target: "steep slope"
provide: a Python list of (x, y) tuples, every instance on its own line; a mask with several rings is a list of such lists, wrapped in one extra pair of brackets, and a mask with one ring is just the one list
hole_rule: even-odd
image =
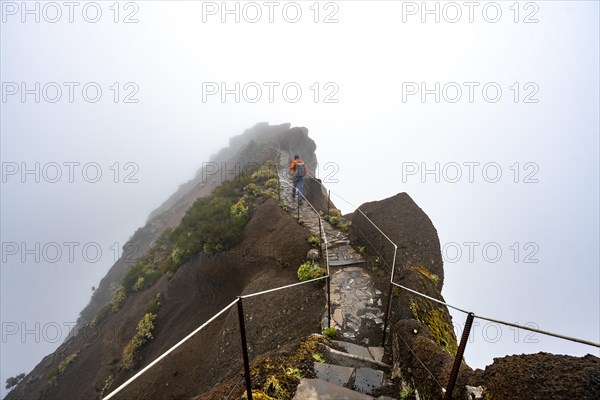
[[(247, 184), (250, 194), (245, 190), (236, 194), (236, 183), (222, 191), (239, 199), (242, 194), (247, 203), (237, 202), (235, 212), (248, 213), (249, 219), (237, 244), (232, 248), (215, 242), (215, 249), (200, 246), (200, 253), (183, 256), (176, 251), (180, 243), (172, 243), (174, 259), (189, 259), (180, 265), (173, 262), (166, 266), (160, 262), (149, 270), (142, 264), (156, 262), (151, 257), (160, 256), (166, 242), (187, 236), (168, 229), (178, 225), (198, 196), (207, 197), (224, 179), (231, 178), (220, 169), (231, 171), (234, 164), (245, 176), (255, 169), (245, 169), (247, 165), (259, 166), (276, 156), (280, 147), (293, 145), (300, 151), (314, 151), (305, 158), (316, 160), (314, 153), (315, 145), (304, 128), (289, 128), (289, 124), (275, 127), (259, 125), (248, 134), (234, 139), (232, 148), (222, 153), (230, 159), (216, 161), (220, 170), (212, 170), (209, 180), (190, 183), (188, 192), (178, 194), (132, 236), (130, 243), (135, 246), (137, 259), (129, 261), (127, 252), (110, 270), (81, 316), (77, 333), (54, 353), (44, 358), (7, 397), (7, 399), (93, 399), (107, 393), (129, 377), (139, 368), (158, 356), (244, 292), (253, 292), (296, 281), (295, 272), (309, 248), (306, 239), (310, 234), (271, 199), (267, 188), (258, 190), (254, 180), (244, 176), (241, 185)], [(190, 397), (207, 390), (221, 380), (240, 371), (239, 339), (235, 309), (178, 350), (179, 354), (165, 360), (132, 390), (136, 393), (147, 390), (145, 397), (160, 398)], [(322, 294), (315, 286), (251, 302), (246, 306), (255, 319), (248, 326), (254, 343), (252, 351), (258, 354), (273, 349), (272, 336), (282, 335), (291, 339), (318, 330), (323, 305)], [(216, 198), (202, 204), (224, 206), (229, 214), (229, 200)], [(132, 286), (120, 288), (141, 265), (141, 274)], [(166, 388), (152, 384), (161, 379), (180, 377)], [(272, 313), (274, 301), (287, 312), (280, 314)], [(303, 308), (301, 318), (290, 318), (296, 308)], [(224, 234), (216, 224), (212, 229), (214, 234)], [(260, 176), (256, 182), (259, 186), (268, 184)], [(137, 341), (144, 345), (131, 348), (131, 344)], [(137, 397), (124, 391), (123, 398)], [(298, 295), (305, 299), (305, 303), (298, 304)]]
[(316, 164), (316, 144), (310, 139), (306, 128), (295, 127), (291, 128), (289, 123), (271, 126), (266, 123), (259, 123), (245, 132), (230, 139), (230, 146), (221, 150), (200, 168), (193, 179), (183, 185), (160, 206), (151, 213), (146, 224), (135, 232), (123, 248), (122, 256), (109, 270), (96, 289), (89, 304), (80, 313), (77, 329), (90, 322), (103, 307), (110, 303), (124, 275), (137, 258), (145, 255), (154, 241), (167, 229), (177, 226), (187, 210), (197, 198), (207, 196), (226, 179), (232, 179), (232, 172), (245, 173), (248, 167), (260, 165), (276, 154), (271, 152), (262, 152), (255, 148), (257, 143), (261, 144), (263, 150), (268, 149), (290, 148), (302, 153), (309, 163)]

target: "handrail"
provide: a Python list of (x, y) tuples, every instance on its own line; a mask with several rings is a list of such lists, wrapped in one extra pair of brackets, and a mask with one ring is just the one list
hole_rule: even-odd
[(509, 326), (534, 332), (567, 340), (596, 347), (600, 347), (600, 343), (596, 343), (583, 339), (576, 338), (560, 334), (533, 328), (497, 319), (482, 316), (452, 305), (429, 296), (396, 283), (392, 282), (393, 285), (438, 303), (467, 314), (473, 314), (476, 318)]
[(108, 400), (112, 398), (127, 386), (134, 381), (151, 368), (176, 349), (211, 323), (217, 318), (232, 307), (237, 303), (238, 303), (239, 299), (236, 299), (231, 303), (216, 314), (208, 320), (195, 330), (189, 334), (183, 339), (176, 344), (145, 367), (113, 391), (107, 396), (102, 399), (104, 400)]
[(278, 291), (285, 289), (288, 289), (293, 287), (302, 285), (317, 281), (322, 280), (328, 277), (329, 276), (321, 276), (323, 277), (316, 278), (309, 280), (295, 283), (284, 286), (266, 290), (259, 292), (238, 296), (244, 299), (259, 296), (270, 293)]
[[(324, 241), (325, 256), (327, 271), (326, 276), (245, 295), (241, 295), (235, 300), (212, 317), (141, 370), (105, 397), (102, 400), (109, 400), (179, 347), (215, 320), (225, 312), (237, 304), (239, 309), (243, 299), (254, 297), (326, 279), (329, 285), (330, 269), (328, 253), (328, 242), (321, 215), (302, 193), (298, 191), (319, 219), (319, 228), (321, 237)], [(596, 347), (600, 347), (599, 343), (533, 328), (492, 318), (477, 315), (473, 313), (401, 285), (394, 282), (395, 265), (398, 247), (364, 212), (354, 205), (337, 194), (332, 193), (357, 210), (394, 246), (394, 251), (387, 311), (383, 334), (383, 341), (385, 346), (385, 339), (387, 324), (391, 308), (392, 287), (395, 286), (430, 300), (464, 313), (468, 315), (470, 319), (477, 318), (550, 336)], [(330, 294), (328, 289), (327, 298), (328, 302), (329, 322), (331, 318), (330, 311)], [(456, 376), (450, 378), (449, 388), (453, 388)], [(323, 183), (312, 175), (307, 174), (317, 182), (324, 187)], [(423, 365), (439, 385), (441, 385), (435, 376)], [(446, 398), (451, 398), (452, 390), (446, 393)], [(251, 388), (247, 387), (249, 397), (251, 397)], [(277, 173), (280, 183), (283, 177)], [(290, 183), (283, 179), (284, 183), (291, 185)], [(240, 323), (243, 319), (243, 315), (240, 315)], [(458, 373), (453, 370), (451, 376)], [(463, 339), (468, 332), (463, 332)], [(405, 342), (411, 352), (410, 346)], [(277, 157), (280, 157), (281, 149)]]
[[(243, 299), (254, 297), (294, 287), (325, 279), (329, 280), (330, 276), (328, 253), (327, 246), (328, 242), (326, 233), (323, 226), (320, 214), (306, 198), (302, 193), (305, 200), (315, 212), (319, 219), (320, 225), (320, 233), (321, 237), (324, 241), (325, 247), (325, 257), (327, 269), (327, 273), (325, 276), (305, 281), (266, 290), (245, 295), (241, 295), (235, 300), (227, 306), (218, 312), (208, 320), (149, 364), (105, 397), (102, 400), (109, 400), (112, 398), (150, 369), (175, 350), (190, 339), (199, 332), (236, 304), (240, 305)], [(330, 304), (329, 292), (328, 290), (328, 304)], [(286, 184), (290, 183), (284, 180)], [(243, 316), (240, 316), (242, 322)], [(246, 388), (250, 391), (252, 388)]]

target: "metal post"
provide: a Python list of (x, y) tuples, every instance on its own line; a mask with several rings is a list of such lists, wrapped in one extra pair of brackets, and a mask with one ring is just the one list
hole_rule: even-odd
[(445, 400), (452, 400), (452, 393), (456, 382), (466, 346), (467, 342), (473, 322), (474, 318), (474, 314), (469, 312), (467, 318), (460, 342), (454, 362), (453, 368), (451, 372), (445, 395)]
[(281, 185), (279, 171), (279, 162), (276, 162), (275, 166), (275, 170), (277, 178), (278, 186), (277, 185), (278, 193), (278, 201), (281, 202)]
[(300, 221), (300, 193), (298, 189), (299, 188), (296, 188), (297, 202), (297, 211), (298, 221)]
[(382, 347), (384, 347), (385, 349), (386, 335), (389, 321), (389, 317), (391, 312), (391, 305), (393, 290), (393, 285), (391, 281), (390, 281), (388, 293), (387, 302), (386, 308), (387, 308), (386, 314), (384, 322), (383, 332), (382, 343)]
[(328, 328), (331, 328), (331, 300), (330, 281), (330, 276), (328, 275), (326, 279), (327, 281), (327, 298), (328, 304), (327, 308), (328, 316)]
[(249, 358), (248, 354), (247, 345), (245, 325), (245, 320), (242, 302), (242, 297), (238, 297), (238, 313), (240, 330), (242, 349), (244, 365), (247, 396), (248, 400), (252, 400), (252, 386), (250, 374)]
[(322, 223), (320, 215), (318, 215), (319, 225), (320, 238), (320, 242), (322, 245), (323, 235), (324, 237), (323, 232)]
[(385, 348), (385, 344), (387, 332), (387, 329), (389, 321), (389, 317), (391, 313), (392, 300), (393, 288), (393, 284), (395, 273), (395, 269), (397, 253), (397, 245), (394, 244), (394, 252), (390, 282), (388, 295), (386, 308), (387, 308), (382, 338), (382, 347)]

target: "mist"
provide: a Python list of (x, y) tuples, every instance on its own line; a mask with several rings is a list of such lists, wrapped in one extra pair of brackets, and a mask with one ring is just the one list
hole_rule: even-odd
[[(118, 257), (122, 246), (153, 211), (233, 137), (260, 122), (306, 127), (317, 144), (318, 175), (334, 194), (332, 199), (345, 214), (361, 204), (406, 191), (428, 215), (439, 232), (446, 277), (443, 292), (446, 302), (484, 315), (598, 342), (600, 338), (599, 93), (599, 3), (582, 1), (486, 2), (472, 10), (460, 2), (429, 2), (431, 14), (421, 8), (421, 2), (282, 2), (272, 9), (263, 3), (229, 2), (227, 11), (220, 2), (168, 2), (84, 3), (71, 10), (60, 2), (54, 9), (38, 2), (2, 2), (0, 57), (2, 92), (0, 131), (2, 168), (0, 302), (2, 328), (0, 380), (28, 371), (63, 342), (98, 283)], [(600, 355), (596, 348), (484, 324), (475, 327), (465, 358), (469, 366), (482, 368), (499, 355), (544, 352)], [(453, 314), (459, 335), (465, 316)]]

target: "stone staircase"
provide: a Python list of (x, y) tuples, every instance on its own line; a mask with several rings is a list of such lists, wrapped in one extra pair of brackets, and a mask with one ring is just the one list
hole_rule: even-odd
[(381, 392), (387, 385), (387, 377), (390, 370), (390, 366), (382, 362), (383, 348), (379, 347), (365, 347), (342, 341), (331, 341), (329, 345), (319, 344), (319, 351), (328, 362), (314, 362), (314, 368), (317, 378), (313, 379), (302, 379), (293, 400), (392, 400), (395, 398), (384, 396), (373, 397), (376, 393)]
[[(314, 368), (317, 379), (302, 379), (298, 387), (294, 400), (367, 400), (371, 399), (386, 400), (393, 400), (395, 397), (375, 396), (387, 387), (390, 366), (382, 362), (384, 352), (382, 347), (369, 347), (374, 337), (381, 337), (383, 326), (383, 293), (375, 287), (374, 282), (368, 270), (359, 265), (365, 261), (352, 247), (345, 233), (323, 220), (323, 228), (327, 237), (327, 249), (330, 272), (332, 326), (345, 341), (330, 341), (330, 345), (319, 344), (319, 351), (327, 362), (314, 362)], [(281, 201), (293, 215), (297, 215), (313, 236), (320, 237), (319, 218), (313, 209), (305, 202), (299, 206), (297, 200), (292, 198), (291, 177), (284, 173), (279, 175)], [(327, 310), (323, 317), (323, 328), (327, 327)], [(286, 171), (286, 166), (281, 164), (279, 171)], [(281, 160), (286, 160), (288, 155), (282, 154)]]
[[(369, 345), (369, 337), (380, 336), (383, 328), (383, 293), (374, 287), (374, 282), (368, 271), (359, 265), (365, 261), (352, 247), (345, 233), (323, 220), (323, 228), (328, 240), (327, 251), (329, 264), (331, 268), (331, 289), (332, 321), (331, 326), (335, 328), (343, 338), (358, 341), (365, 345)], [(291, 178), (288, 174), (284, 173), (279, 175), (280, 183), (281, 202), (287, 206), (289, 212), (295, 215), (300, 215), (300, 219), (315, 237), (320, 237), (319, 218), (313, 209), (305, 201), (298, 209), (298, 202), (292, 198)], [(326, 310), (323, 319), (323, 328), (327, 327), (327, 317)], [(278, 171), (286, 171), (285, 166), (281, 165)], [(281, 159), (288, 159), (282, 155)], [(319, 261), (323, 267), (323, 261)]]

